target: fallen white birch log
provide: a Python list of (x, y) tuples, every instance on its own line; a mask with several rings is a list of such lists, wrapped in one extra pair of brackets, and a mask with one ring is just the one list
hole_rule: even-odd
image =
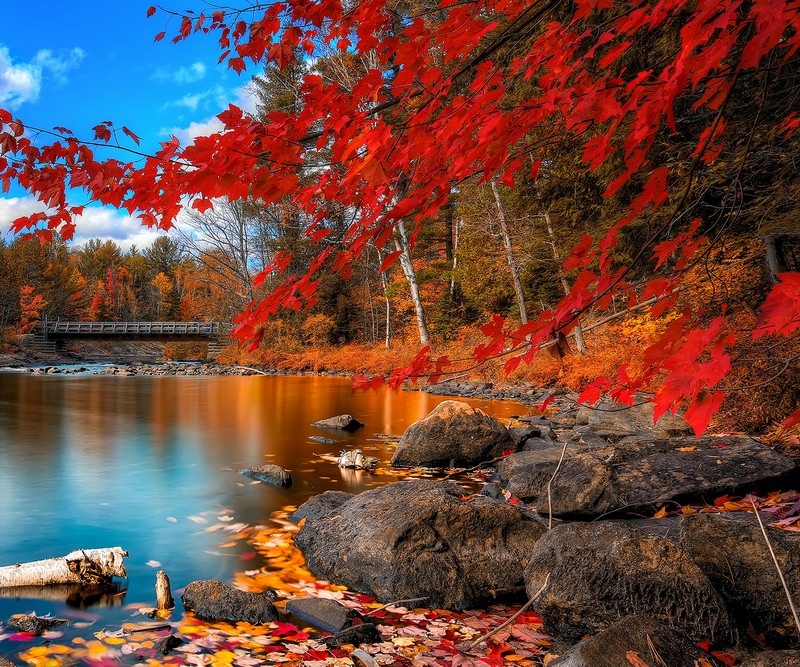
[(0, 567), (0, 588), (23, 586), (45, 586), (59, 584), (91, 584), (110, 581), (114, 577), (126, 578), (127, 574), (122, 560), (128, 556), (128, 552), (119, 547), (112, 548), (77, 550), (60, 557)]

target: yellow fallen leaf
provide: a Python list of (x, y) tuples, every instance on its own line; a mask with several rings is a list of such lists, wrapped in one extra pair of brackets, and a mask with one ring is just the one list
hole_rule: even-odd
[(106, 644), (113, 645), (122, 645), (126, 643), (126, 640), (122, 639), (123, 638), (112, 637), (108, 637), (104, 640)]
[(663, 506), (654, 516), (655, 519), (659, 519), (665, 517), (666, 513), (666, 506)]
[(676, 451), (685, 452), (690, 452), (698, 450), (698, 446), (689, 446), (685, 447), (682, 447), (676, 448)]
[(405, 647), (406, 646), (411, 646), (415, 644), (416, 640), (411, 637), (406, 637), (400, 636), (402, 637), (396, 637), (392, 639), (392, 643), (397, 646)]

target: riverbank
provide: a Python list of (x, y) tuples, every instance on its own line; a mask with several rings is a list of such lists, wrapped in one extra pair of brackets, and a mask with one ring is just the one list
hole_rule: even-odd
[[(329, 377), (350, 377), (345, 371), (317, 371), (273, 368), (211, 362), (165, 362), (135, 361), (128, 363), (117, 363), (80, 361), (70, 358), (62, 358), (42, 365), (43, 359), (25, 359), (0, 355), (0, 367), (10, 368), (34, 375), (85, 375), (162, 377), (173, 376), (288, 376), (292, 375)], [(461, 380), (446, 380), (438, 384), (406, 384), (405, 391), (422, 391), (438, 396), (516, 401), (526, 406), (536, 406), (552, 397), (557, 406), (563, 408), (568, 403), (575, 407), (577, 395), (564, 388), (541, 388), (528, 385), (496, 385), (490, 382)]]

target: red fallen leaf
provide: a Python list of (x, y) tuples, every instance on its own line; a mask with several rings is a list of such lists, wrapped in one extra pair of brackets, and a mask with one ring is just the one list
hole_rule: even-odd
[(710, 647), (710, 643), (709, 639), (704, 641), (696, 643), (698, 647), (707, 652), (709, 651)]
[(250, 560), (255, 558), (256, 554), (255, 552), (246, 552), (248, 553), (243, 553), (240, 557), (241, 560)]
[(282, 636), (284, 635), (298, 633), (299, 629), (296, 625), (289, 623), (277, 621), (274, 626), (276, 627), (271, 630), (272, 635)]
[(727, 653), (721, 652), (712, 652), (712, 655), (728, 667), (732, 667), (737, 661), (735, 657)]
[(796, 424), (800, 423), (800, 409), (792, 413), (783, 421), (781, 425), (783, 429), (788, 429)]
[(331, 656), (330, 652), (318, 650), (310, 649), (304, 653), (304, 659), (327, 660)]
[(782, 508), (775, 512), (774, 515), (776, 518), (783, 519), (797, 515), (800, 511), (800, 502), (794, 504), (788, 508)]
[(510, 456), (513, 452), (513, 450), (509, 449), (505, 449), (507, 450), (503, 450), (501, 455), (502, 455), (503, 458)]
[(513, 497), (507, 500), (508, 503), (514, 505), (520, 505), (522, 501), (518, 498)]

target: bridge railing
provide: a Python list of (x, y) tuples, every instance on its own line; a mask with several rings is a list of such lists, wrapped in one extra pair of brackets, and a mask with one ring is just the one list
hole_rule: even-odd
[(42, 323), (42, 331), (46, 334), (86, 335), (103, 334), (154, 335), (221, 335), (230, 329), (229, 325), (218, 322), (91, 322), (66, 321), (47, 321)]

